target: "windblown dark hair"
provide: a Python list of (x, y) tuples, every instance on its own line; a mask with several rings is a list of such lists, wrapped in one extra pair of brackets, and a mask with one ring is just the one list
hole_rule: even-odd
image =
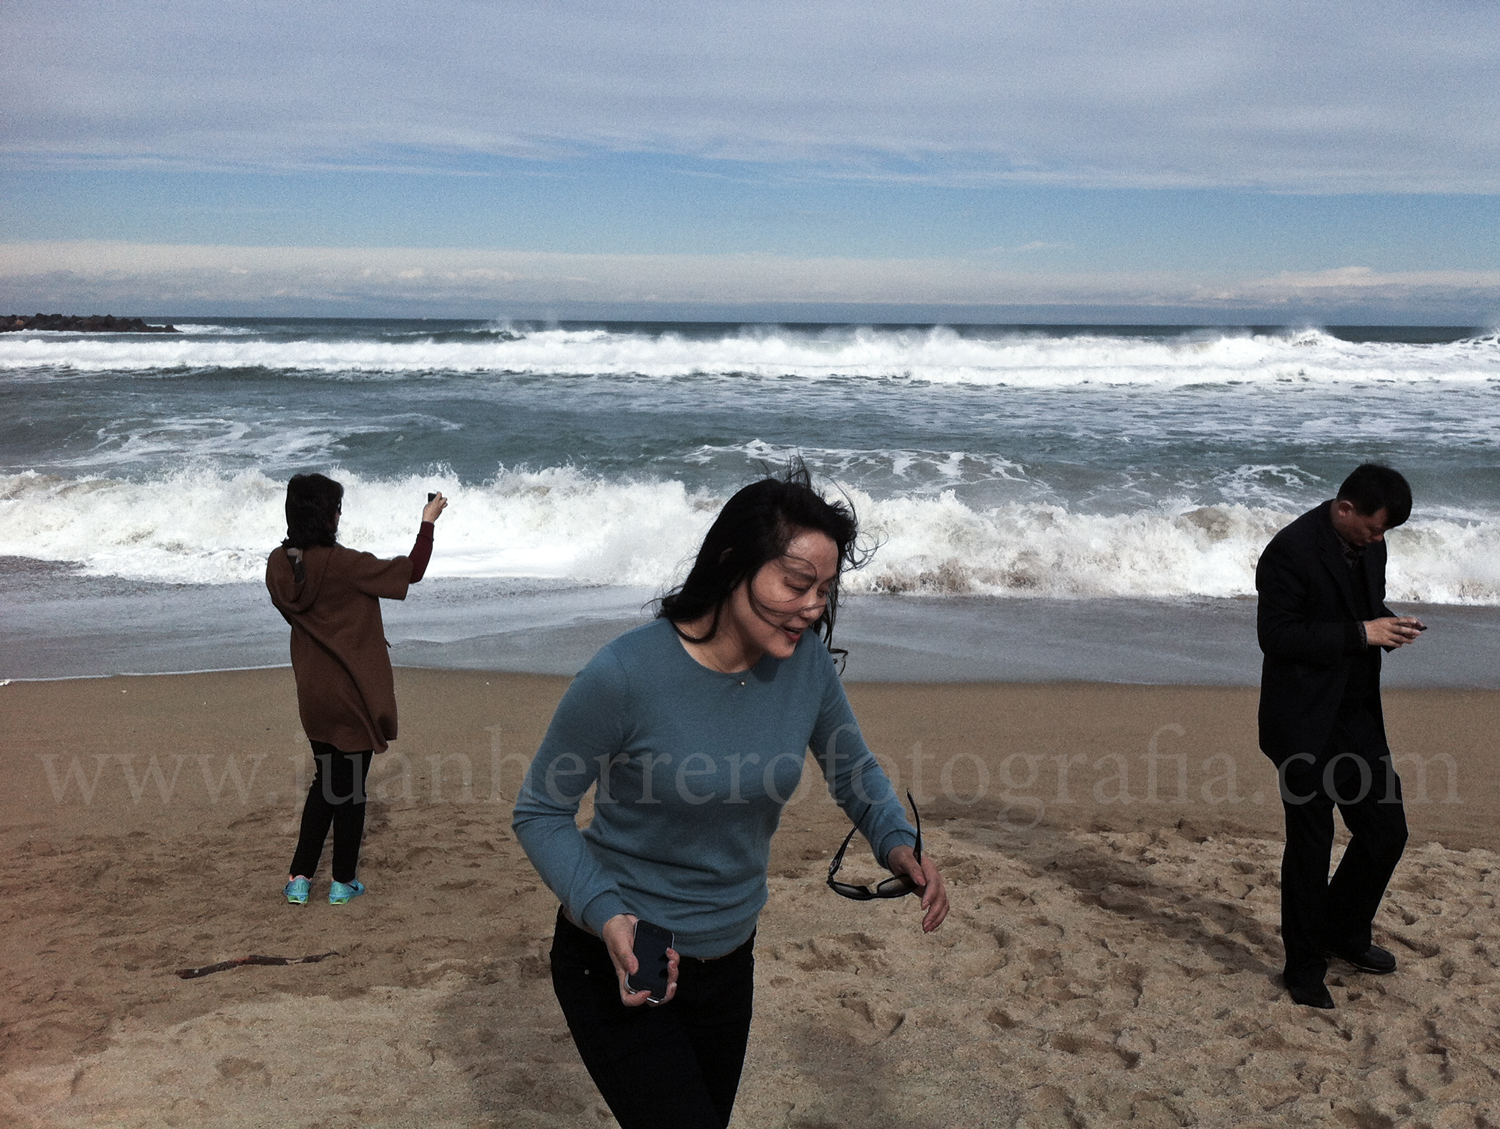
[[(848, 569), (862, 567), (871, 554), (857, 545), (857, 516), (847, 499), (828, 501), (813, 486), (811, 473), (800, 458), (794, 458), (783, 475), (763, 478), (742, 488), (726, 503), (708, 531), (685, 582), (661, 599), (657, 617), (669, 619), (679, 636), (692, 642), (705, 642), (716, 635), (723, 606), (740, 583), (750, 580), (765, 564), (783, 557), (791, 541), (802, 531), (825, 533), (837, 547), (837, 568), (823, 614), (812, 628), (836, 656), (846, 653), (831, 646), (838, 605), (840, 576)], [(689, 635), (680, 625), (712, 613), (713, 618), (705, 635)]]
[(341, 484), (319, 473), (294, 475), (288, 483), (285, 507), (287, 526), (287, 538), (281, 543), (284, 548), (305, 549), (314, 546), (334, 546), (344, 488)]
[(1396, 470), (1380, 464), (1366, 463), (1356, 468), (1341, 485), (1336, 500), (1350, 500), (1360, 515), (1371, 516), (1383, 508), (1387, 510), (1387, 522), (1390, 529), (1408, 521), (1412, 507), (1412, 494), (1407, 480)]

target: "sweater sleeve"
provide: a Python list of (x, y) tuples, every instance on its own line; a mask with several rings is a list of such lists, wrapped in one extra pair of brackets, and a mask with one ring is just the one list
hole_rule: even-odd
[(862, 735), (830, 656), (826, 657), (822, 703), (810, 746), (822, 769), (831, 794), (868, 841), (879, 864), (888, 868), (888, 853), (898, 845), (916, 846), (916, 833), (907, 820), (901, 800)]
[(581, 798), (598, 779), (600, 766), (622, 748), (629, 691), (622, 667), (608, 648), (595, 657), (564, 694), (519, 792), (511, 827), (540, 876), (576, 920), (598, 933), (612, 916), (629, 911), (613, 882), (606, 876), (575, 822)]
[(434, 523), (424, 520), (420, 525), (414, 546), (409, 556), (411, 563), (411, 573), (409, 583), (414, 584), (421, 581), (430, 560), (434, 541)]

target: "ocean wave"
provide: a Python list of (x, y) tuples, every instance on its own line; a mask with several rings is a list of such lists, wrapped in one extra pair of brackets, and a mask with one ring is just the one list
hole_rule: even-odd
[(254, 327), (225, 325), (214, 323), (184, 322), (179, 321), (173, 323), (178, 332), (186, 335), (201, 336), (207, 335), (241, 337), (258, 335), (264, 331)]
[(93, 429), (95, 444), (82, 453), (53, 458), (45, 465), (50, 469), (111, 473), (126, 468), (203, 463), (231, 458), (263, 467), (324, 465), (335, 460), (340, 446), (361, 438), (382, 437), (399, 445), (402, 427), (418, 427), (434, 432), (455, 432), (461, 425), (423, 413), (389, 413), (378, 421), (339, 420), (334, 414), (301, 412), (289, 418), (289, 414), (262, 411), (259, 419), (237, 419), (220, 416), (165, 416), (153, 419), (132, 418), (109, 420)]
[[(914, 594), (1172, 599), (1252, 596), (1255, 563), (1267, 540), (1294, 515), (1278, 509), (1240, 505), (1164, 505), (1115, 516), (1072, 511), (1063, 505), (1018, 504), (976, 508), (947, 490), (938, 495), (880, 497), (849, 487), (867, 536), (879, 546), (871, 565), (847, 578), (848, 591)], [(426, 491), (440, 489), (453, 501), (440, 523), (430, 576), (543, 578), (585, 585), (667, 586), (680, 577), (724, 497), (671, 480), (620, 481), (589, 476), (572, 468), (503, 471), (482, 485), (465, 484), (447, 472), (385, 480), (338, 472), (347, 489), (342, 541), (384, 556), (409, 551)], [(85, 573), (172, 583), (213, 584), (256, 580), (263, 575), (265, 557), (284, 535), (284, 483), (253, 470), (234, 474), (199, 468), (145, 481), (22, 474), (0, 477), (0, 555), (76, 563)], [(1500, 605), (1500, 514), (1490, 518), (1418, 520), (1393, 533), (1388, 588), (1392, 601)]]
[(1441, 344), (1344, 341), (1319, 330), (1273, 335), (1200, 330), (1166, 338), (1098, 335), (1052, 336), (1022, 333), (984, 337), (945, 328), (917, 329), (743, 327), (717, 336), (561, 328), (516, 331), (491, 327), (477, 333), (385, 336), (332, 336), (332, 330), (298, 338), (196, 332), (177, 337), (93, 338), (14, 334), (0, 341), (0, 370), (62, 376), (104, 372), (170, 377), (172, 373), (256, 369), (336, 379), (400, 378), (436, 374), (578, 377), (868, 379), (1046, 388), (1092, 384), (1153, 387), (1240, 383), (1473, 383), (1500, 379), (1500, 340), (1494, 335)]
[(721, 468), (741, 472), (750, 467), (773, 468), (787, 465), (792, 458), (800, 458), (820, 476), (842, 482), (883, 483), (903, 492), (931, 494), (948, 487), (965, 487), (998, 482), (1033, 490), (1042, 488), (1029, 477), (1024, 464), (996, 453), (948, 449), (900, 448), (877, 450), (770, 443), (758, 438), (735, 444), (704, 444), (676, 456), (683, 464), (696, 468)]

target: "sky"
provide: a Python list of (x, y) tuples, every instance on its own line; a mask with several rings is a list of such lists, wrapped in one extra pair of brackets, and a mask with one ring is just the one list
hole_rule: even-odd
[(1500, 1), (1327, 2), (1161, 0), (893, 3), (883, 0), (578, 2), (189, 0), (11, 0), (0, 58), (0, 306), (9, 311), (291, 315), (1051, 322), (1500, 324)]

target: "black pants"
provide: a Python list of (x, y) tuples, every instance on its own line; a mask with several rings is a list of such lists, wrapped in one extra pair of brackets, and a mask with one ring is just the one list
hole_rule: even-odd
[[(1340, 724), (1321, 758), (1287, 761), (1281, 768), (1281, 786), (1286, 825), (1286, 843), (1282, 866), (1282, 934), (1286, 959), (1283, 978), (1288, 986), (1304, 987), (1322, 983), (1327, 970), (1325, 951), (1362, 951), (1372, 944), (1371, 925), (1384, 892), (1404, 849), (1407, 832), (1400, 782), (1387, 751), (1358, 740), (1348, 727)], [(1352, 837), (1331, 882), (1328, 878), (1334, 832), (1332, 813), (1336, 805)]]
[(311, 741), (316, 769), (303, 809), (298, 844), (288, 872), (293, 876), (314, 877), (330, 826), (333, 830), (332, 878), (348, 884), (355, 879), (366, 813), (366, 784), (373, 752), (345, 753), (326, 743)]
[(753, 1005), (753, 937), (731, 953), (710, 961), (681, 958), (677, 991), (671, 1002), (658, 1006), (626, 1007), (620, 1000), (617, 978), (604, 941), (573, 925), (559, 912), (550, 959), (554, 989), (582, 1059), (622, 1129), (723, 1129), (729, 1123), (746, 1052)]

